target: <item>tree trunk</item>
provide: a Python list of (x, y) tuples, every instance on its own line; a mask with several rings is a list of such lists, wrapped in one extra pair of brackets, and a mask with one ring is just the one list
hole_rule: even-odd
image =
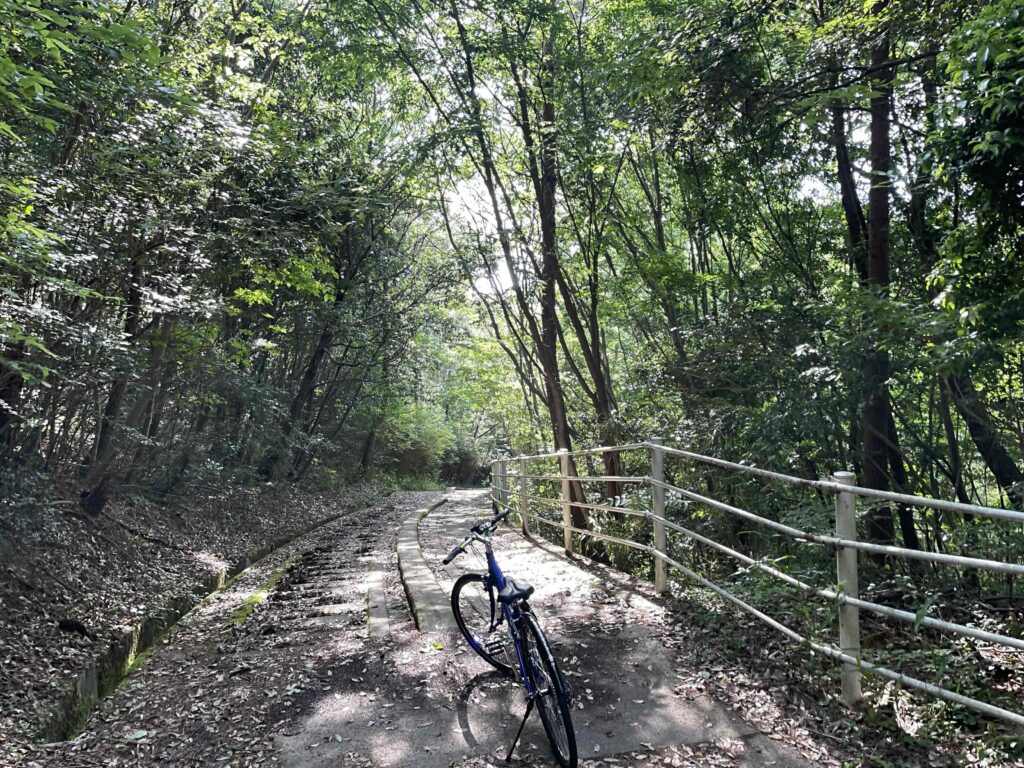
[(847, 227), (847, 239), (852, 263), (861, 282), (867, 283), (868, 273), (865, 245), (867, 225), (865, 221), (862, 207), (857, 193), (845, 135), (845, 119), (844, 110), (841, 105), (834, 104), (832, 108), (833, 140), (836, 152), (837, 172), (840, 189), (842, 206)]
[(1, 350), (4, 359), (0, 359), (0, 447), (13, 448), (15, 441), (15, 430), (18, 420), (18, 408), (22, 388), (24, 384), (24, 379), (16, 366), (25, 359), (25, 344), (15, 344), (7, 350)]
[[(22, 389), (25, 383), (24, 377), (18, 368), (18, 364), (22, 363), (28, 358), (28, 345), (20, 340), (8, 347), (0, 346), (0, 448), (12, 449), (15, 444), (15, 433), (19, 421), (18, 412)], [(32, 289), (32, 279), (27, 271), (21, 277), (18, 294), (27, 298)], [(0, 460), (9, 452), (3, 451)]]
[[(870, 103), (870, 157), (872, 174), (868, 209), (867, 285), (880, 297), (887, 296), (889, 281), (890, 168), (890, 113), (893, 70), (889, 58), (889, 44), (887, 32), (880, 30), (880, 38), (872, 49), (870, 60), (873, 75), (871, 85), (873, 93)], [(890, 375), (890, 363), (887, 351), (876, 347), (867, 352), (863, 366), (865, 393), (862, 415), (863, 433), (863, 485), (878, 490), (889, 490), (889, 464), (890, 420), (887, 381)], [(870, 519), (872, 538), (889, 542), (893, 540), (893, 524), (892, 511), (888, 504), (880, 504), (872, 512)], [(876, 3), (873, 10), (877, 13), (884, 7), (884, 3)]]
[[(896, 490), (902, 493), (912, 493), (913, 491), (904, 463), (904, 456), (900, 446), (899, 439), (892, 411), (891, 403), (886, 399), (886, 408), (887, 434), (886, 442), (889, 467)], [(898, 504), (898, 513), (904, 546), (910, 549), (921, 549), (920, 540), (915, 525), (915, 520), (912, 508), (905, 504)]]
[[(127, 385), (127, 377), (122, 375), (112, 383), (100, 422), (94, 452), (97, 457), (105, 455), (116, 426)], [(141, 314), (142, 264), (137, 256), (133, 260), (126, 296), (126, 307), (123, 333), (129, 345), (137, 341)]]
[(980, 455), (999, 485), (1006, 493), (1012, 507), (1016, 509), (1024, 509), (1024, 475), (1002, 443), (998, 432), (992, 425), (991, 417), (980, 394), (976, 389), (969, 375), (962, 374), (947, 376), (944, 382), (958, 411), (965, 422)]
[[(948, 380), (942, 380), (940, 388), (940, 416), (945, 433), (949, 458), (949, 473), (956, 500), (964, 505), (972, 502), (966, 490), (963, 479), (962, 460), (956, 429), (951, 413)], [(965, 546), (963, 554), (970, 555), (976, 550), (977, 536), (974, 515), (964, 514), (964, 523), (967, 529)], [(980, 579), (977, 571), (973, 569), (964, 569), (962, 578), (967, 587), (976, 593), (980, 586)], [(937, 539), (941, 533), (941, 529), (937, 534)]]
[[(538, 357), (542, 366), (555, 447), (559, 449), (572, 450), (564, 393), (560, 377), (557, 353), (558, 322), (556, 296), (556, 282), (559, 269), (556, 227), (556, 203), (557, 171), (555, 141), (555, 112), (552, 92), (554, 85), (554, 43), (553, 34), (543, 43), (541, 91), (543, 95), (541, 137), (541, 173), (540, 194), (537, 200), (542, 239), (542, 258), (540, 306), (541, 312), (541, 343), (538, 349)], [(584, 528), (588, 517), (582, 507), (572, 507), (573, 526)], [(573, 501), (584, 501), (581, 483), (577, 480), (571, 484)], [(574, 461), (569, 464), (574, 469)]]
[[(91, 515), (100, 515), (108, 500), (116, 477), (116, 462), (126, 441), (125, 429), (116, 429), (103, 455), (98, 455), (85, 480), (85, 487), (80, 498), (80, 505), (83, 511)], [(125, 428), (142, 429), (148, 428), (147, 420), (152, 411), (159, 384), (163, 363), (177, 319), (176, 315), (165, 315), (159, 326), (159, 336), (151, 343), (148, 381), (125, 422)]]
[(360, 476), (364, 479), (369, 478), (377, 437), (376, 427), (368, 432), (364, 440), (360, 461)]
[[(282, 426), (284, 438), (290, 437), (298, 425), (304, 411), (311, 406), (322, 364), (327, 357), (337, 334), (334, 313), (340, 310), (348, 294), (348, 287), (358, 272), (368, 250), (357, 256), (355, 224), (350, 212), (346, 211), (344, 218), (345, 230), (345, 246), (342, 253), (335, 254), (334, 265), (337, 275), (331, 313), (326, 320), (305, 365), (295, 394), (289, 406), (289, 413)], [(268, 479), (273, 476), (278, 463), (282, 457), (281, 447), (273, 447), (264, 454), (257, 468), (258, 473)], [(290, 458), (290, 476), (295, 477), (295, 467), (313, 459), (300, 451)]]
[(294, 429), (304, 409), (312, 399), (318, 374), (322, 363), (333, 342), (334, 336), (333, 328), (328, 327), (321, 332), (304, 369), (298, 388), (289, 408), (289, 415), (284, 427), (284, 432), (287, 437)]

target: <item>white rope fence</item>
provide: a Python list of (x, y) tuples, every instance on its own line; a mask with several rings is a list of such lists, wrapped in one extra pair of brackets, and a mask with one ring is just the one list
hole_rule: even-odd
[[(798, 643), (841, 664), (841, 691), (843, 700), (852, 706), (862, 699), (861, 674), (867, 672), (1019, 726), (1024, 726), (1024, 714), (1005, 709), (867, 661), (861, 656), (859, 610), (870, 611), (914, 626), (974, 639), (1024, 653), (1024, 640), (859, 598), (857, 551), (1024, 577), (1024, 565), (997, 560), (912, 549), (857, 540), (855, 499), (859, 496), (910, 506), (1003, 520), (1024, 525), (1024, 512), (856, 487), (852, 472), (837, 472), (830, 480), (809, 480), (666, 446), (658, 437), (646, 442), (495, 460), (492, 464), (491, 499), (495, 504), (518, 514), (524, 535), (533, 521), (562, 531), (565, 551), (573, 553), (573, 533), (643, 552), (653, 557), (656, 592), (667, 590), (669, 566)], [(807, 594), (833, 602), (838, 608), (839, 646), (822, 644), (800, 634), (672, 558), (668, 553), (668, 531), (724, 554)], [(835, 499), (836, 536), (807, 532), (667, 482), (663, 467), (668, 456), (813, 490)], [(668, 497), (711, 507), (762, 526), (797, 541), (836, 549), (838, 590), (819, 588), (665, 518)], [(651, 520), (653, 528), (653, 546), (572, 525), (573, 507)], [(574, 482), (632, 484), (651, 488), (651, 509), (635, 509), (614, 504), (597, 504), (572, 500), (571, 487)], [(577, 475), (569, 458), (640, 450), (649, 452), (650, 475)], [(561, 522), (529, 513), (530, 504), (551, 505), (562, 510)], [(558, 474), (529, 473), (529, 463), (540, 460), (558, 461)], [(560, 483), (558, 498), (530, 493), (530, 483)], [(515, 462), (517, 471), (510, 471), (509, 462)]]

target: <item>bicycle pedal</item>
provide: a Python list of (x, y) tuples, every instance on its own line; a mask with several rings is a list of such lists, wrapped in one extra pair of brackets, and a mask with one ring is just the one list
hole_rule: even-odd
[(485, 644), (485, 648), (489, 654), (494, 655), (500, 652), (503, 653), (505, 650), (505, 644), (503, 640), (494, 640)]

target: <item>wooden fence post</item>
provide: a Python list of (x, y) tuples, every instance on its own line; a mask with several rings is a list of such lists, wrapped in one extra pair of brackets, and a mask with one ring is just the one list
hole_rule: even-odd
[[(839, 605), (838, 617), (840, 650), (844, 653), (859, 659), (861, 653), (859, 623), (859, 607), (846, 603)], [(839, 590), (848, 597), (859, 598), (858, 558), (857, 549), (838, 547), (836, 557)], [(852, 541), (857, 539), (855, 494), (844, 491), (837, 493), (835, 501), (836, 537)], [(843, 663), (841, 667), (841, 692), (843, 701), (849, 706), (854, 706), (862, 700), (861, 673), (858, 665)], [(836, 482), (845, 485), (854, 485), (855, 475), (851, 472), (835, 472), (834, 477)]]
[[(665, 441), (659, 437), (650, 438), (650, 464), (652, 484), (652, 505), (654, 546), (658, 553), (667, 556), (667, 539), (665, 521), (665, 488), (657, 483), (664, 482), (664, 453), (661, 447)], [(656, 554), (654, 560), (655, 592), (662, 595), (668, 587), (667, 562)]]
[(568, 529), (571, 525), (571, 490), (569, 476), (569, 469), (570, 457), (567, 449), (559, 449), (558, 453), (560, 461), (560, 473), (562, 477), (562, 501), (563, 537), (564, 549), (567, 554), (573, 554), (572, 532)]

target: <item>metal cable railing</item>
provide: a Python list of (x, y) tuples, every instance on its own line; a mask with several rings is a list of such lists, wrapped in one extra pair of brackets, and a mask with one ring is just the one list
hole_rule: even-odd
[[(1013, 564), (977, 558), (924, 551), (830, 536), (809, 533), (771, 520), (739, 508), (652, 478), (646, 478), (650, 484), (675, 492), (690, 499), (766, 526), (795, 539), (830, 546), (845, 547), (888, 556), (898, 556), (965, 567), (982, 569), (1017, 575), (1024, 575), (1024, 565)], [(850, 491), (856, 493), (858, 489), (851, 486)]]
[(524, 479), (539, 481), (560, 481), (564, 480), (584, 482), (605, 482), (628, 483), (644, 483), (648, 481), (648, 477), (622, 476), (592, 475), (588, 476), (568, 475), (524, 475)]
[[(657, 438), (640, 443), (497, 460), (492, 465), (491, 499), (502, 508), (518, 513), (525, 534), (533, 520), (562, 532), (565, 551), (573, 552), (573, 534), (623, 546), (653, 557), (655, 589), (659, 594), (668, 588), (667, 568), (671, 567), (795, 641), (841, 663), (842, 699), (852, 705), (861, 699), (861, 672), (866, 672), (1024, 727), (1023, 715), (864, 660), (861, 656), (859, 610), (869, 611), (918, 627), (970, 638), (1010, 649), (1011, 653), (1024, 652), (1024, 640), (999, 633), (861, 599), (859, 595), (857, 551), (1013, 575), (1024, 575), (1024, 565), (997, 560), (907, 548), (857, 540), (855, 498), (860, 497), (1024, 524), (1024, 512), (960, 503), (858, 487), (851, 472), (837, 472), (831, 480), (810, 480), (666, 446)], [(672, 558), (667, 551), (669, 531), (721, 553), (802, 592), (833, 602), (838, 608), (838, 646), (819, 643), (785, 625)], [(666, 481), (664, 468), (665, 456), (813, 490), (835, 498), (836, 536), (805, 531)], [(835, 549), (839, 589), (820, 588), (665, 518), (668, 497), (698, 504), (750, 521), (796, 541)], [(653, 531), (652, 545), (572, 525), (572, 508), (651, 520)], [(577, 475), (571, 457), (645, 450), (649, 452), (650, 475)], [(597, 504), (573, 499), (572, 483), (618, 482), (650, 488), (650, 509), (635, 509), (619, 503)], [(556, 498), (530, 493), (530, 482), (561, 483), (561, 494)], [(558, 460), (559, 474), (530, 474), (529, 463), (538, 460)], [(561, 521), (530, 513), (531, 503), (561, 508)], [(509, 472), (509, 462), (516, 461), (518, 472)]]

